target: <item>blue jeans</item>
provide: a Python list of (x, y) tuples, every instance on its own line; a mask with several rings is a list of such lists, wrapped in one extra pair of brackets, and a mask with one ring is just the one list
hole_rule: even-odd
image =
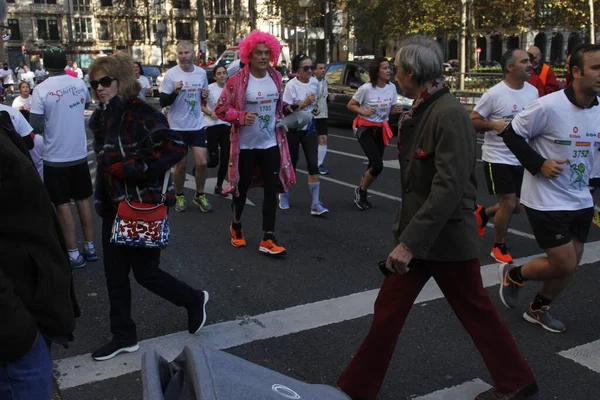
[(0, 362), (0, 399), (5, 400), (47, 400), (51, 398), (52, 392), (52, 363), (50, 355), (50, 342), (40, 334), (37, 338), (33, 345), (25, 355), (18, 359), (10, 362)]

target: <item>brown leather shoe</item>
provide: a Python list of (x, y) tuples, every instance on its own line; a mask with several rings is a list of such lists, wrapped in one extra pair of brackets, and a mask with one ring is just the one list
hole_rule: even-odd
[(514, 392), (508, 393), (504, 393), (500, 392), (494, 387), (493, 387), (487, 391), (480, 393), (474, 400), (524, 400), (533, 396), (539, 391), (536, 381), (521, 388)]

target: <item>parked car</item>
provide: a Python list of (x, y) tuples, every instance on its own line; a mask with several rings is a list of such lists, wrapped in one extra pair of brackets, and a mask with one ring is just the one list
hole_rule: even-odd
[[(328, 105), (328, 115), (329, 121), (336, 123), (346, 123), (351, 124), (356, 115), (347, 108), (348, 103), (359, 87), (365, 83), (369, 82), (369, 76), (368, 69), (369, 61), (354, 61), (352, 62), (335, 62), (327, 66), (326, 77), (329, 84), (329, 95), (334, 94), (334, 99)], [(396, 87), (398, 95), (398, 102), (403, 105), (405, 109), (409, 109), (412, 104), (412, 100), (401, 95), (401, 90), (395, 82), (392, 82)], [(398, 116), (394, 115), (390, 117), (390, 125), (397, 125)]]
[(152, 87), (152, 97), (159, 96), (158, 86), (156, 82), (156, 78), (160, 75), (160, 67), (157, 65), (142, 65), (143, 75), (149, 80)]

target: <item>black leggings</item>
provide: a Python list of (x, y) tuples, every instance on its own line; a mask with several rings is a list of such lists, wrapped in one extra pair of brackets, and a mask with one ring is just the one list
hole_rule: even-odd
[(256, 167), (260, 169), (263, 181), (264, 189), (264, 195), (262, 212), (263, 216), (263, 230), (266, 232), (273, 232), (274, 230), (277, 205), (277, 195), (279, 186), (280, 154), (279, 147), (275, 146), (267, 149), (260, 149), (240, 150), (238, 165), (239, 169), (239, 185), (238, 183), (239, 196), (233, 198), (233, 205), (235, 212), (236, 220), (240, 221), (245, 204), (248, 190), (252, 182), (252, 177)]
[(318, 137), (316, 133), (309, 134), (307, 130), (290, 130), (287, 135), (288, 139), (288, 144), (293, 166), (295, 171), (299, 155), (299, 148), (301, 144), (305, 156), (309, 175), (319, 175), (318, 162)]
[(228, 169), (230, 146), (230, 131), (231, 127), (228, 125), (220, 124), (218, 125), (214, 125), (207, 128), (207, 147), (209, 160), (208, 161), (208, 166), (213, 168), (219, 165), (219, 168), (217, 174), (217, 186), (221, 187), (227, 174)]
[(368, 170), (372, 176), (376, 177), (380, 175), (383, 170), (383, 158), (385, 147), (383, 140), (383, 132), (381, 127), (359, 127), (357, 134), (359, 143), (365, 154), (368, 158)]

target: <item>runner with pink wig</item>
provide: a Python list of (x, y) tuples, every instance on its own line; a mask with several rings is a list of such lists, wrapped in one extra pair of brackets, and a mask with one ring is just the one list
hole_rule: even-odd
[(281, 46), (278, 39), (273, 35), (258, 30), (254, 30), (241, 41), (239, 45), (239, 54), (241, 62), (247, 65), (250, 61), (252, 50), (259, 44), (264, 43), (270, 50), (270, 62), (276, 65), (278, 61), (281, 50)]

